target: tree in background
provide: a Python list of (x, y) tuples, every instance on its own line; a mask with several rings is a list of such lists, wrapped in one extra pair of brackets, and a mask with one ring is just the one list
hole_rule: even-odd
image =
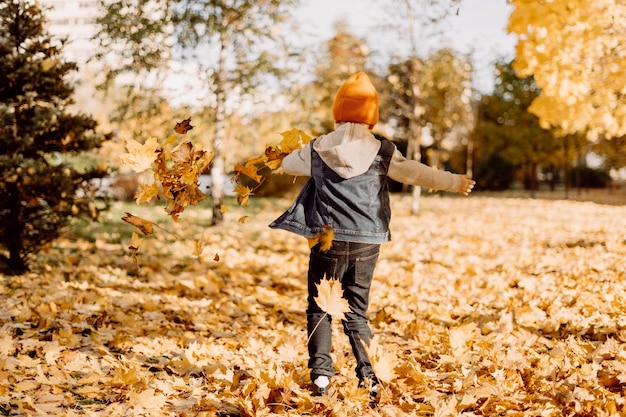
[[(407, 156), (413, 159), (422, 160), (421, 150), (423, 129), (427, 127), (433, 140), (428, 163), (441, 168), (443, 163), (447, 161), (453, 148), (462, 143), (467, 150), (467, 139), (473, 127), (474, 117), (472, 105), (471, 73), (472, 69), (468, 60), (456, 56), (451, 49), (441, 49), (424, 60), (412, 57), (405, 61), (390, 65), (383, 97), (385, 103), (382, 107), (385, 116), (393, 127), (398, 138), (404, 138), (407, 142)], [(414, 199), (413, 212), (417, 213), (419, 206), (418, 200), (419, 190)], [(454, 168), (460, 171), (468, 171), (467, 163)]]
[(626, 167), (626, 136), (622, 136), (609, 139), (603, 138), (598, 140), (597, 143), (593, 144), (592, 148), (594, 152), (603, 157), (604, 161), (604, 165), (607, 171), (618, 170)]
[(383, 92), (381, 111), (381, 117), (388, 121), (394, 129), (395, 137), (400, 142), (406, 142), (406, 153), (408, 158), (421, 161), (421, 139), (424, 122), (422, 116), (425, 112), (421, 81), (425, 70), (425, 63), (415, 55), (404, 61), (395, 63), (389, 66)]
[(198, 70), (196, 75), (203, 83), (210, 95), (208, 100), (214, 112), (212, 146), (214, 154), (211, 173), (212, 179), (213, 224), (222, 223), (221, 207), (223, 202), (224, 162), (223, 153), (226, 147), (226, 126), (228, 115), (227, 103), (237, 103), (236, 96), (241, 97), (258, 89), (267, 79), (268, 74), (280, 77), (286, 69), (277, 55), (285, 51), (284, 47), (276, 47), (282, 40), (279, 25), (287, 19), (290, 6), (297, 4), (297, 0), (264, 0), (260, 1), (226, 0), (124, 0), (106, 3), (106, 12), (98, 21), (101, 26), (99, 37), (103, 46), (116, 51), (122, 58), (122, 65), (111, 72), (110, 80), (125, 72), (149, 72), (165, 65), (177, 53), (190, 60), (189, 66), (197, 65)]
[(301, 110), (296, 119), (302, 119), (301, 125), (296, 123), (296, 127), (300, 128), (315, 136), (325, 134), (334, 129), (334, 121), (332, 115), (332, 105), (337, 91), (346, 79), (351, 75), (360, 71), (366, 71), (375, 84), (377, 77), (367, 66), (369, 49), (365, 42), (351, 33), (346, 21), (337, 21), (334, 27), (334, 33), (325, 43), (325, 47), (311, 56), (313, 71), (313, 81), (299, 84), (292, 95)]
[(97, 168), (85, 168), (80, 172), (67, 162), (68, 157), (99, 147), (104, 137), (95, 133), (96, 123), (90, 116), (68, 114), (67, 109), (72, 103), (73, 87), (64, 79), (78, 67), (73, 63), (63, 62), (60, 57), (62, 45), (54, 42), (45, 30), (42, 11), (35, 0), (8, 0), (0, 4), (0, 249), (0, 261), (13, 273), (21, 273), (27, 270), (30, 256), (59, 236), (69, 218), (84, 213), (96, 218), (98, 210), (86, 187), (88, 180), (103, 175)]
[[(440, 0), (393, 0), (394, 6), (389, 8), (391, 21), (384, 25), (386, 31), (396, 32), (399, 38), (399, 45), (408, 45), (408, 50), (399, 52), (392, 58), (387, 79), (391, 90), (390, 95), (392, 99), (387, 106), (400, 108), (400, 117), (405, 119), (405, 129), (407, 144), (407, 158), (421, 161), (422, 129), (424, 125), (422, 118), (425, 112), (423, 92), (419, 75), (424, 71), (422, 63), (427, 52), (423, 50), (426, 39), (436, 38), (440, 32), (439, 24), (454, 10), (461, 0), (444, 1)], [(413, 198), (411, 210), (413, 214), (417, 214), (419, 210), (419, 202), (421, 191), (421, 187), (413, 187)], [(392, 93), (395, 88), (397, 94)]]
[[(552, 132), (541, 127), (537, 116), (529, 112), (528, 108), (539, 93), (539, 89), (531, 77), (519, 78), (513, 69), (511, 63), (497, 63), (497, 78), (493, 94), (484, 96), (480, 102), (477, 118), (477, 125), (473, 134), (477, 153), (484, 156), (477, 163), (478, 167), (476, 175), (479, 187), (501, 189), (506, 188), (502, 178), (497, 178), (500, 174), (492, 168), (495, 163), (502, 169), (508, 166), (517, 168), (522, 170), (525, 185), (533, 196), (538, 187), (537, 178), (538, 167), (563, 166), (564, 162), (561, 155), (562, 147), (560, 141), (556, 139)], [(508, 179), (509, 175), (503, 177)]]
[[(446, 153), (462, 144), (473, 128), (474, 117), (473, 110), (471, 81), (472, 67), (469, 60), (458, 56), (451, 49), (445, 48), (434, 53), (426, 62), (420, 83), (422, 84), (424, 112), (422, 118), (424, 125), (428, 126), (433, 140), (433, 154), (430, 158), (430, 165), (439, 168), (443, 168), (441, 157), (447, 158)], [(464, 165), (455, 169), (464, 173), (467, 169)]]
[(542, 92), (533, 102), (528, 111), (538, 116), (544, 128), (554, 127), (564, 134), (588, 133), (593, 140), (600, 135), (607, 138), (624, 136), (626, 132), (626, 101), (623, 96), (626, 86), (626, 50), (623, 46), (626, 42), (626, 4), (617, 1), (595, 0), (564, 0), (542, 1), (510, 0), (514, 8), (509, 18), (508, 31), (518, 36), (514, 67), (521, 77), (533, 76)]

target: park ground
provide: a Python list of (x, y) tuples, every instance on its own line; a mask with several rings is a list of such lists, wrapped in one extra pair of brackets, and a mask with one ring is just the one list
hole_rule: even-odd
[[(626, 414), (626, 189), (609, 191), (570, 191), (568, 201), (552, 192), (530, 200), (525, 192), (501, 194), (476, 193), (468, 198), (438, 193), (423, 196), (419, 215), (410, 215), (410, 196), (393, 195), (392, 242), (383, 245), (372, 289), (370, 316), (376, 343), (371, 352), (384, 385), (379, 403), (371, 405), (365, 392), (358, 388), (349, 343), (336, 322), (333, 356), (338, 370), (328, 397), (312, 398), (307, 389), (305, 315), (307, 243), (297, 236), (266, 227), (289, 203), (289, 199), (252, 199), (250, 207), (239, 207), (229, 199), (224, 224), (211, 228), (209, 204), (187, 209), (176, 224), (159, 207), (117, 202), (98, 225), (74, 222), (66, 235), (36, 257), (32, 272), (18, 277), (0, 276), (0, 415), (67, 416), (303, 416), (606, 416)], [(156, 222), (163, 228), (142, 240), (135, 258), (128, 248), (133, 228), (120, 220), (125, 211)]]

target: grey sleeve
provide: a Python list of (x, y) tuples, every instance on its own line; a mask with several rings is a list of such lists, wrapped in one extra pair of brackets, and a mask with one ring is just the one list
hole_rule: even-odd
[(439, 170), (428, 166), (418, 161), (406, 159), (396, 148), (391, 160), (388, 172), (388, 177), (399, 182), (432, 189), (453, 192), (458, 192), (461, 185), (461, 179), (459, 175), (446, 171)]
[(309, 143), (299, 150), (296, 150), (292, 152), (283, 159), (281, 165), (286, 174), (297, 176), (311, 176), (311, 151)]

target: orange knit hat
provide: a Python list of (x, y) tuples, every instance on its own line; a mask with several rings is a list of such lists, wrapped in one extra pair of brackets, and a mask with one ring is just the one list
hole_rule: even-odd
[(369, 124), (371, 129), (378, 121), (378, 105), (379, 101), (377, 92), (369, 77), (363, 72), (359, 72), (349, 77), (340, 88), (337, 93), (333, 105), (333, 117), (336, 122), (352, 122)]

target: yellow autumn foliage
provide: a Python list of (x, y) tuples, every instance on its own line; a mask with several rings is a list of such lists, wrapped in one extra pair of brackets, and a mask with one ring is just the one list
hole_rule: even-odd
[(541, 94), (532, 104), (529, 110), (538, 116), (544, 128), (554, 127), (563, 134), (587, 132), (591, 140), (601, 135), (611, 138), (626, 134), (626, 50), (623, 46), (626, 42), (626, 3), (615, 0), (509, 0), (514, 8), (508, 23), (508, 31), (518, 37), (514, 68), (521, 77), (534, 76), (536, 83), (541, 89)]

